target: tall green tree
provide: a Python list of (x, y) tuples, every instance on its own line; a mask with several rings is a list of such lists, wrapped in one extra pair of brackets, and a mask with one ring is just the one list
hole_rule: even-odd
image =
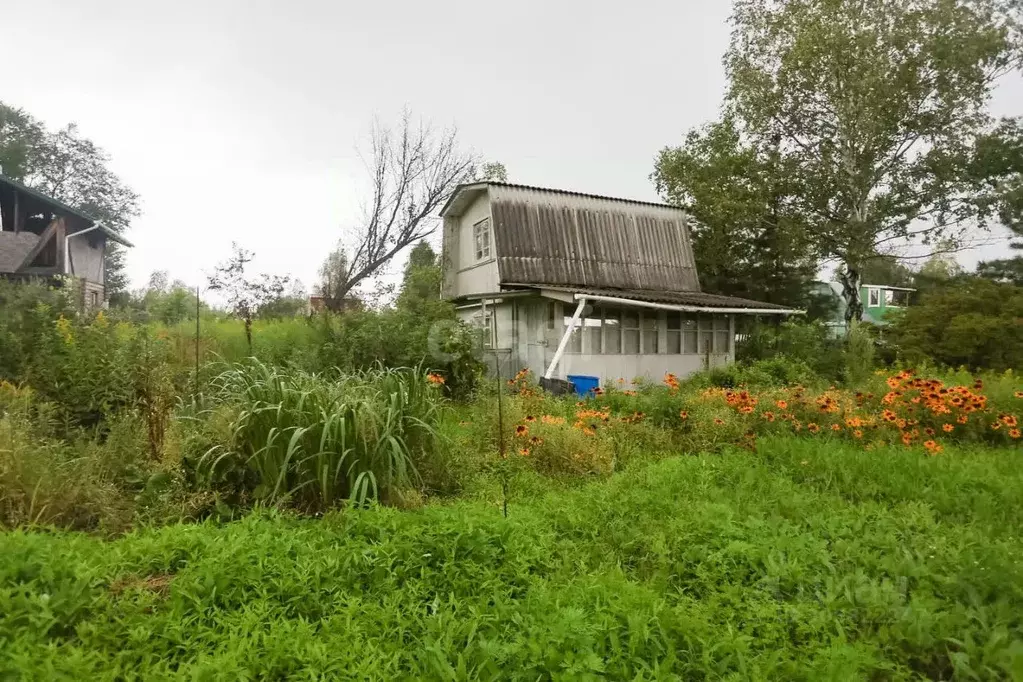
[(401, 288), (395, 303), (397, 308), (417, 312), (425, 312), (437, 308), (440, 303), (440, 293), (442, 278), (442, 269), (436, 254), (432, 247), (425, 241), (421, 241), (411, 249), (404, 271)]
[(711, 293), (754, 298), (767, 302), (802, 307), (806, 305), (818, 265), (806, 225), (793, 198), (796, 190), (775, 145), (744, 139), (733, 120), (727, 119), (690, 132), (681, 147), (663, 149), (656, 162), (653, 178), (660, 194), (669, 202), (687, 207), (696, 220), (691, 227), (694, 251), (703, 290)]
[[(982, 141), (975, 165), (978, 177), (984, 178), (991, 191), (990, 204), (1004, 226), (1010, 230), (1016, 239), (1009, 243), (1009, 248), (1016, 252), (1023, 252), (1023, 119), (1005, 119), (994, 134)], [(977, 274), (984, 278), (1023, 285), (1023, 254), (1011, 258), (982, 262), (978, 265)]]
[(40, 123), (23, 110), (12, 107), (0, 102), (0, 172), (5, 176), (19, 181), (24, 178), (32, 166), (46, 136), (46, 132)]
[(734, 32), (724, 60), (729, 81), (724, 108), (750, 140), (778, 140), (779, 157), (798, 191), (794, 203), (809, 223), (810, 233), (822, 256), (840, 261), (847, 319), (858, 319), (862, 313), (860, 286), (865, 261), (894, 245), (961, 238), (965, 229), (991, 220), (990, 188), (974, 163), (980, 145), (996, 128), (986, 106), (995, 80), (1019, 66), (1020, 52), (1014, 4), (1004, 0), (736, 0), (732, 20)]
[[(140, 215), (139, 196), (110, 169), (110, 157), (92, 141), (82, 136), (74, 122), (56, 131), (50, 131), (28, 113), (0, 102), (0, 165), (5, 175), (57, 199), (98, 219), (118, 233), (125, 232), (133, 219)], [(119, 245), (110, 242), (106, 251), (105, 276), (108, 295), (115, 296), (125, 291), (127, 283), (123, 262), (124, 254)]]

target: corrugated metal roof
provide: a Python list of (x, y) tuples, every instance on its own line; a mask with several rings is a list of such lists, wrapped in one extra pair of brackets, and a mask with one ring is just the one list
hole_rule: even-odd
[[(543, 285), (543, 289), (583, 295), (604, 296), (656, 303), (726, 308), (744, 308), (769, 310), (790, 310), (785, 306), (766, 303), (740, 298), (709, 294), (697, 291), (658, 291), (582, 288), (566, 286), (551, 286)], [(536, 286), (534, 285), (510, 284), (506, 286)]]
[(489, 183), (489, 191), (500, 282), (639, 290), (700, 291), (688, 230), (688, 213), (675, 207), (523, 186)]
[(39, 236), (30, 232), (0, 232), (0, 273), (13, 273), (17, 271), (39, 240)]
[(569, 190), (510, 183), (487, 181), (463, 184), (458, 186), (449, 198), (440, 212), (441, 216), (458, 214), (458, 210), (454, 210), (459, 204), (459, 197), (466, 190), (479, 191), (488, 187), (507, 188), (523, 190), (535, 192), (601, 200), (636, 205), (684, 210), (684, 207), (655, 202), (650, 202), (639, 200), (580, 192)]

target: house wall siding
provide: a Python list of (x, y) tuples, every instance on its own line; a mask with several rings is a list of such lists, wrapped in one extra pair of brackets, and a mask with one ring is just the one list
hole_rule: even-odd
[[(500, 303), (486, 306), (495, 319), (496, 348), (503, 349), (499, 356), (502, 360), (502, 376), (506, 377), (526, 367), (537, 377), (542, 376), (555, 353), (564, 330), (563, 317), (574, 313), (574, 305), (536, 297), (507, 299)], [(610, 383), (622, 378), (630, 382), (637, 377), (659, 383), (668, 372), (684, 377), (704, 369), (709, 359), (710, 367), (722, 366), (734, 361), (734, 339), (728, 353), (696, 354), (670, 354), (666, 352), (667, 326), (665, 316), (661, 315), (658, 325), (658, 353), (620, 354), (564, 353), (555, 373), (556, 377), (564, 379), (570, 374), (580, 374), (600, 377), (602, 383)], [(480, 322), (482, 307), (460, 309), (459, 316), (466, 323)], [(548, 329), (548, 302), (555, 305), (555, 329)], [(487, 364), (494, 370), (493, 354), (487, 353)], [(734, 338), (734, 317), (729, 326), (732, 339)], [(583, 350), (588, 351), (588, 340), (583, 336)]]
[(475, 259), (475, 248), (473, 230), (475, 224), (490, 217), (490, 204), (488, 196), (484, 194), (477, 198), (457, 221), (457, 235), (448, 242), (455, 256), (454, 267), (454, 279), (448, 296), (455, 298), (476, 294), (493, 293), (500, 290), (495, 247), (491, 234), (491, 256), (489, 260), (477, 263)]
[(80, 237), (72, 236), (68, 243), (70, 258), (71, 274), (95, 283), (103, 283), (104, 240), (90, 235), (84, 235)]

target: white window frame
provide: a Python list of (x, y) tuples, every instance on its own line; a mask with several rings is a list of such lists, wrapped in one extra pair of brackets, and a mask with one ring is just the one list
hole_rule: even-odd
[(493, 309), (487, 308), (486, 310), (482, 310), (474, 315), (473, 320), (474, 324), (483, 332), (483, 348), (490, 351), (496, 347), (496, 327), (494, 313)]
[[(601, 351), (601, 355), (622, 355), (624, 351), (624, 345), (622, 321), (622, 312), (621, 308), (611, 308), (602, 306), (600, 309), (601, 317), (602, 340)], [(617, 317), (617, 325), (608, 325), (607, 321), (609, 312), (611, 312), (612, 318)], [(617, 350), (609, 350), (611, 339), (614, 339)]]
[(492, 239), (491, 220), (489, 217), (481, 220), (473, 225), (473, 240), (475, 261), (480, 262), (488, 260), (492, 258)]
[[(621, 324), (622, 340), (621, 355), (642, 355), (643, 348), (642, 341), (643, 337), (642, 330), (642, 311), (637, 308), (625, 307), (621, 309)], [(635, 350), (633, 353), (628, 346), (633, 338), (635, 341)], [(633, 327), (632, 323), (627, 321), (627, 315), (634, 315), (635, 319)]]
[[(897, 308), (907, 306), (909, 301), (909, 291), (898, 289), (885, 289), (885, 307), (890, 307)], [(901, 302), (896, 299), (903, 299)]]
[[(576, 324), (572, 330), (565, 348), (564, 353), (574, 355), (582, 354), (584, 352), (583, 339), (584, 320), (580, 319), (578, 324)], [(574, 317), (569, 315), (563, 315), (562, 335), (569, 330), (568, 329)]]
[(880, 288), (872, 287), (868, 289), (868, 307), (880, 307), (881, 303), (881, 292)]
[[(660, 336), (661, 322), (661, 316), (657, 311), (649, 310), (640, 311), (640, 355), (655, 355), (660, 354), (661, 348)], [(652, 320), (654, 322), (652, 330), (647, 323)], [(648, 345), (652, 345), (652, 350), (647, 350)]]

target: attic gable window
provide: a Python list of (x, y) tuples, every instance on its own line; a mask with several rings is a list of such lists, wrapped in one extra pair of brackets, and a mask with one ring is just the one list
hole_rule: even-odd
[(488, 217), (474, 224), (473, 229), (474, 253), (476, 262), (491, 259), (491, 222)]

